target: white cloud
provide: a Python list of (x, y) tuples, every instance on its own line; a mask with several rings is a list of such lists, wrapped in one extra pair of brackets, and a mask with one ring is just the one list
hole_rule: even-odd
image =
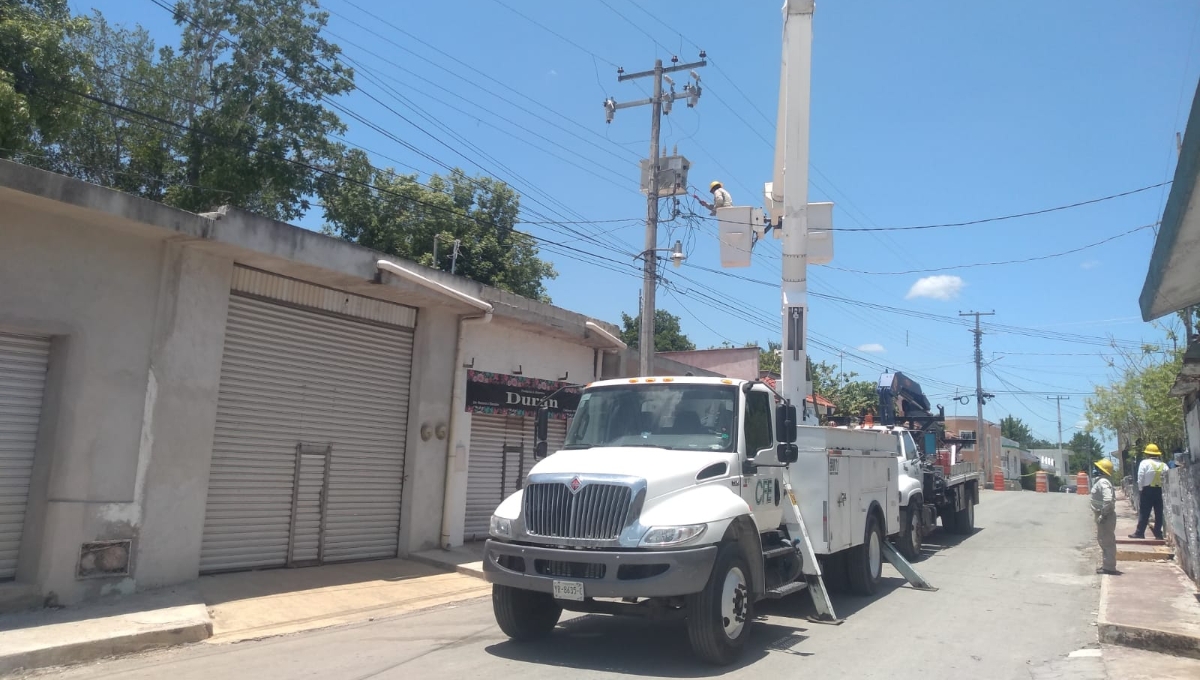
[(866, 343), (857, 347), (858, 351), (870, 353), (883, 353), (887, 351), (882, 344), (876, 343)]
[(1089, 260), (1080, 264), (1080, 268), (1087, 270), (1093, 269), (1101, 264), (1101, 262), (1097, 260)]
[(548, 75), (553, 76), (557, 76), (558, 74), (557, 70), (551, 69), (548, 73)]
[(905, 298), (910, 299), (923, 297), (940, 300), (951, 300), (956, 298), (965, 284), (961, 277), (950, 275), (938, 275), (921, 278), (914, 283)]

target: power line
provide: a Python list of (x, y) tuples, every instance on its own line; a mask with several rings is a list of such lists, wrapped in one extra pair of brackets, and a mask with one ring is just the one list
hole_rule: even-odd
[(1019, 259), (965, 264), (923, 269), (881, 272), (838, 267), (830, 265), (822, 265), (829, 269), (866, 275), (903, 275), (929, 273), (984, 267), (1021, 264), (1058, 258), (1084, 251), (1130, 235), (1139, 231), (1155, 227), (1156, 223), (1140, 226), (1089, 244), (1061, 252)]
[(1173, 180), (1097, 198), (1054, 207), (1000, 216), (957, 222), (895, 227), (883, 227), (835, 228), (834, 231), (843, 232), (875, 232), (921, 230), (936, 229), (969, 226), (1015, 219), (1046, 214), (1099, 203), (1127, 196), (1133, 195), (1171, 184)]

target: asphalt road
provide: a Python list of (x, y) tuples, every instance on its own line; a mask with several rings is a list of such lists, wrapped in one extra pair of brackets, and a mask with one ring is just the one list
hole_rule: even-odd
[(680, 678), (726, 675), (737, 678), (788, 677), (922, 679), (965, 677), (980, 680), (1031, 677), (1031, 671), (1082, 647), (1095, 646), (1095, 618), (1099, 588), (1086, 496), (986, 491), (977, 512), (977, 533), (966, 538), (932, 535), (917, 567), (939, 592), (914, 591), (887, 565), (883, 591), (873, 599), (834, 595), (834, 606), (846, 622), (838, 627), (809, 623), (811, 604), (805, 593), (761, 607), (749, 651), (740, 665), (717, 669), (696, 663), (691, 656), (682, 624), (652, 625), (643, 621), (584, 615), (564, 621), (549, 640), (532, 647), (513, 644), (495, 626), (487, 598), (392, 619), (234, 645), (199, 645), (36, 675), (46, 678), (212, 680), (278, 680), (309, 677), (330, 680), (445, 678), (488, 680), (496, 678), (548, 679), (638, 676)]

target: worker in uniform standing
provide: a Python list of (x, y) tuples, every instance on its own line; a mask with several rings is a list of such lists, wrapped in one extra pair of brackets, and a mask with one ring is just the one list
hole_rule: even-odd
[(1090, 491), (1091, 504), (1096, 524), (1097, 538), (1102, 554), (1102, 564), (1095, 573), (1108, 574), (1117, 574), (1116, 566), (1116, 541), (1115, 490), (1110, 478), (1113, 472), (1113, 466), (1110, 460), (1103, 459), (1096, 462), (1094, 466), (1098, 473)]
[(732, 206), (733, 204), (731, 196), (728, 191), (724, 189), (721, 181), (714, 181), (710, 183), (710, 192), (715, 197), (712, 205), (701, 199), (699, 201), (703, 207), (710, 209), (711, 214), (715, 216), (717, 208)]
[(1147, 445), (1143, 452), (1146, 457), (1140, 464), (1138, 468), (1137, 481), (1139, 489), (1139, 520), (1135, 533), (1128, 538), (1144, 539), (1151, 510), (1153, 510), (1155, 519), (1152, 530), (1156, 539), (1163, 539), (1163, 501), (1162, 490), (1163, 478), (1168, 468), (1161, 460), (1162, 453), (1156, 445), (1152, 443)]

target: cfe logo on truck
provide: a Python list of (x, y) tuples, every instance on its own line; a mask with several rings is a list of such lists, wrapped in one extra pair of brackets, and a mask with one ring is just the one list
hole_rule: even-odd
[(765, 480), (760, 480), (756, 483), (755, 498), (757, 505), (771, 504), (778, 505), (779, 501), (778, 495), (776, 492), (776, 484), (774, 479), (767, 479)]

